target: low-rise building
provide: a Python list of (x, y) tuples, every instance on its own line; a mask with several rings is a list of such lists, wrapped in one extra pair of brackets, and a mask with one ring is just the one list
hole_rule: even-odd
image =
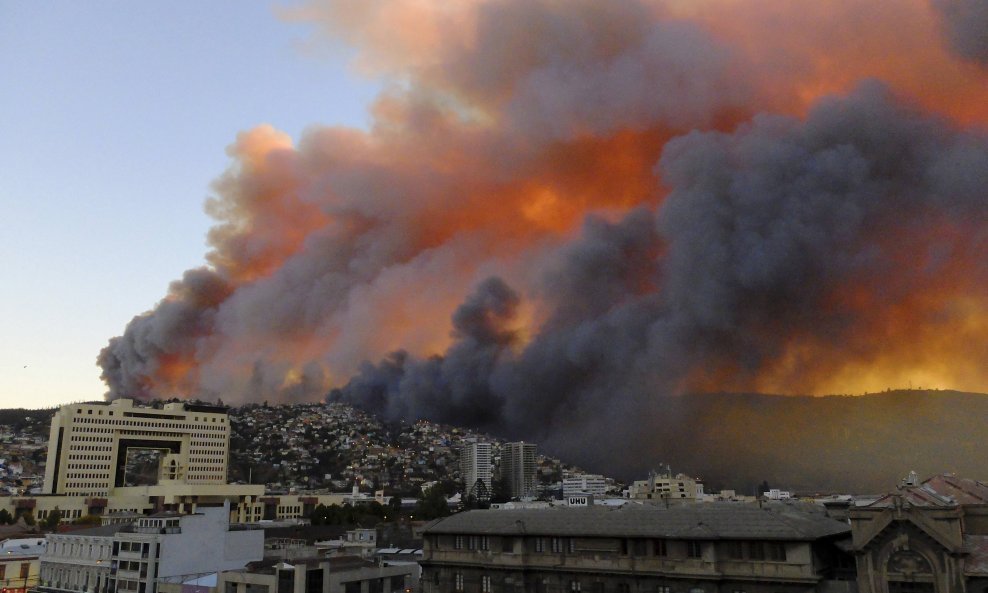
[(896, 491), (880, 497), (853, 501), (832, 501), (830, 506), (846, 505), (853, 533), (853, 549), (857, 562), (859, 593), (982, 593), (988, 589), (988, 484), (948, 474), (934, 476), (920, 483), (913, 473)]
[(574, 495), (585, 494), (596, 496), (603, 496), (607, 491), (607, 483), (604, 477), (600, 475), (590, 474), (580, 474), (564, 477), (562, 482), (563, 498), (567, 498)]
[(596, 507), (531, 510), (469, 511), (434, 521), (424, 530), (422, 593), (633, 593), (696, 593), (731, 592), (760, 593), (853, 592), (854, 586), (853, 560), (844, 549), (849, 542), (850, 525), (829, 518), (820, 510), (784, 505), (706, 504), (662, 506), (629, 504), (619, 508)]
[(131, 524), (116, 523), (94, 528), (49, 535), (47, 550), (41, 561), (40, 590), (52, 592), (137, 593), (156, 593), (157, 583), (161, 580), (242, 567), (263, 557), (264, 531), (246, 526), (229, 525), (229, 507), (202, 508), (195, 514), (161, 513), (142, 518)]
[(669, 472), (659, 474), (652, 472), (647, 480), (640, 480), (634, 481), (626, 492), (626, 497), (635, 500), (655, 500), (667, 502), (694, 502), (704, 498), (703, 482), (682, 474), (673, 475)]
[(33, 589), (37, 586), (40, 566), (40, 557), (45, 551), (45, 541), (43, 537), (9, 539), (0, 543), (0, 586), (5, 593), (26, 593), (29, 589)]
[(243, 569), (224, 571), (217, 576), (216, 593), (404, 593), (417, 590), (418, 566), (414, 564), (402, 563), (393, 564), (382, 561), (375, 562), (349, 556), (299, 559), (290, 562), (271, 560), (254, 563)]

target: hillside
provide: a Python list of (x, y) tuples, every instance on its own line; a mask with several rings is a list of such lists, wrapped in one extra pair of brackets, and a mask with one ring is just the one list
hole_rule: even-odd
[(635, 456), (622, 456), (619, 452), (600, 450), (600, 455), (574, 460), (590, 467), (612, 467), (619, 477), (644, 474), (650, 466), (663, 462), (704, 477), (711, 486), (735, 487), (749, 493), (764, 480), (775, 486), (803, 491), (886, 491), (911, 469), (923, 475), (947, 471), (979, 479), (988, 478), (988, 455), (984, 455), (985, 421), (988, 417), (988, 395), (949, 391), (898, 391), (860, 396), (795, 397), (751, 394), (699, 394), (661, 403), (666, 416), (662, 426), (641, 427), (651, 433)]
[[(588, 446), (574, 435), (573, 444), (539, 442), (540, 450), (596, 472), (626, 480), (644, 478), (649, 470), (669, 463), (674, 470), (702, 477), (710, 490), (732, 487), (749, 494), (764, 481), (775, 487), (802, 491), (880, 492), (891, 488), (911, 469), (924, 476), (945, 471), (988, 480), (988, 455), (984, 454), (985, 422), (988, 417), (988, 398), (985, 394), (913, 390), (854, 396), (803, 397), (754, 394), (700, 394), (660, 400), (661, 420), (628, 427), (639, 445), (631, 452), (601, 441)], [(267, 409), (255, 406), (232, 410), (234, 427), (231, 479), (326, 488), (330, 481), (364, 479), (368, 485), (405, 489), (410, 478), (416, 482), (454, 477), (455, 444), (469, 430), (425, 424), (387, 428), (370, 415), (330, 414), (321, 406), (298, 405)], [(0, 424), (46, 434), (50, 410), (0, 410)], [(542, 478), (551, 479), (560, 469), (556, 461)], [(537, 443), (539, 435), (519, 435)]]

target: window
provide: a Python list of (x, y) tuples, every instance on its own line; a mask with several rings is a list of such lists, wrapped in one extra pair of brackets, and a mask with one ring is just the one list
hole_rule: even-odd
[(481, 536), (480, 541), (480, 549), (485, 551), (490, 550), (490, 544), (489, 537), (487, 536)]
[(618, 583), (617, 586), (617, 593), (630, 593), (630, 585), (627, 583)]
[(540, 537), (535, 538), (535, 552), (545, 552), (545, 539)]
[(738, 541), (728, 541), (727, 544), (727, 557), (731, 559), (743, 559), (743, 547), (742, 542)]
[(570, 582), (570, 589), (571, 593), (577, 593), (581, 591), (581, 585), (580, 581), (574, 580)]
[(459, 550), (464, 548), (464, 536), (462, 535), (456, 535), (455, 538), (454, 548)]
[(748, 558), (755, 560), (764, 560), (765, 556), (763, 547), (761, 542), (749, 542), (747, 547), (748, 549)]
[(692, 558), (698, 558), (702, 557), (702, 546), (700, 542), (692, 541), (686, 541), (687, 553), (687, 557)]
[(786, 562), (786, 549), (784, 543), (775, 542), (767, 544), (768, 552), (768, 559), (772, 561), (782, 562)]
[(672, 593), (671, 590), (671, 586), (660, 585), (656, 587), (656, 593)]
[(21, 563), (20, 567), (20, 571), (19, 578), (23, 579), (27, 579), (29, 574), (30, 567), (30, 563)]
[(5, 579), (6, 565), (4, 564), (0, 564), (0, 579)]
[(666, 540), (662, 539), (653, 540), (653, 550), (655, 556), (668, 556), (667, 548), (667, 544)]
[(553, 553), (562, 553), (564, 548), (563, 547), (563, 538), (553, 537), (551, 540), (551, 549)]
[(502, 552), (507, 553), (512, 553), (514, 550), (514, 542), (513, 538), (509, 537), (502, 537)]
[(633, 541), (632, 546), (633, 554), (639, 557), (647, 555), (646, 547), (646, 541), (637, 539)]
[(481, 593), (491, 593), (492, 589), (491, 588), (491, 577), (489, 576), (485, 575), (481, 577)]
[(454, 591), (464, 591), (464, 577), (462, 573), (458, 572), (454, 574)]

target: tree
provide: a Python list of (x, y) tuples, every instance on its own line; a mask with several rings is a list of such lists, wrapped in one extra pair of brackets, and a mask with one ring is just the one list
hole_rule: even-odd
[(0, 509), (0, 524), (4, 524), (9, 525), (14, 523), (15, 521), (14, 517), (5, 509)]
[(447, 516), (451, 514), (447, 502), (446, 495), (443, 488), (437, 485), (424, 492), (417, 502), (414, 513), (414, 517), (421, 520), (429, 520)]
[(25, 525), (30, 526), (36, 526), (36, 520), (33, 514), (30, 510), (25, 510), (27, 511), (18, 512), (17, 515), (18, 518), (24, 521)]
[(102, 518), (98, 515), (88, 514), (75, 520), (73, 524), (77, 525), (100, 526), (102, 523)]
[(56, 506), (40, 523), (40, 527), (44, 530), (51, 531), (55, 531), (61, 522), (62, 514), (58, 506)]

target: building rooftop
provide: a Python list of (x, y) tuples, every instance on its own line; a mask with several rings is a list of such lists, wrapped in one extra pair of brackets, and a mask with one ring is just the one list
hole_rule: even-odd
[(895, 491), (878, 497), (873, 500), (858, 500), (857, 507), (889, 508), (906, 504), (917, 507), (955, 507), (959, 505), (988, 505), (988, 485), (976, 480), (958, 477), (951, 474), (938, 474), (918, 484), (903, 484)]
[(648, 537), (707, 540), (716, 539), (755, 539), (808, 541), (830, 536), (850, 534), (850, 525), (825, 516), (823, 512), (800, 505), (740, 505), (736, 503), (706, 503), (693, 505), (678, 505), (667, 508), (642, 505), (627, 505), (618, 508), (600, 507), (469, 511), (434, 521), (425, 530), (425, 534), (444, 534), (467, 533), (501, 535)]
[(121, 531), (129, 530), (132, 524), (126, 523), (116, 523), (96, 527), (73, 530), (51, 535), (66, 536), (86, 536), (107, 537), (112, 536)]

